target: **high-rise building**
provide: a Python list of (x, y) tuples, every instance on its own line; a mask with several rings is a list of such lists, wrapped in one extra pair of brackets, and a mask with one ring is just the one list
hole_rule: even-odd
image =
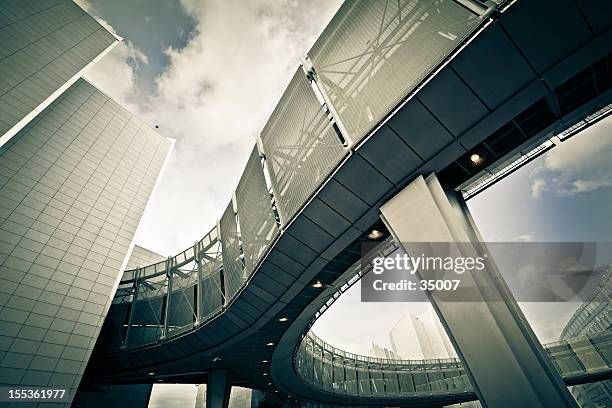
[(125, 265), (134, 235), (172, 145), (171, 141), (163, 137), (85, 80), (79, 79), (0, 148), (0, 301), (0, 386), (47, 386), (76, 389), (86, 366)]
[[(147, 408), (151, 395), (153, 384), (127, 384), (123, 385), (98, 385), (94, 387), (80, 386), (72, 402), (71, 408), (92, 408), (112, 406), (114, 408)], [(125, 267), (125, 271), (141, 266), (149, 265), (160, 261), (166, 259), (165, 257), (135, 244)], [(122, 279), (126, 278), (125, 273)]]
[(58, 96), (78, 79), (83, 71), (100, 58), (118, 42), (118, 38), (104, 28), (71, 0), (7, 0), (0, 2), (0, 146), (5, 143)]
[[(264, 398), (264, 394), (260, 391), (239, 387), (232, 387), (229, 401), (228, 408), (257, 408)], [(198, 388), (195, 405), (195, 408), (206, 408), (206, 384), (200, 384)]]
[(137, 268), (146, 266), (163, 261), (167, 259), (167, 257), (142, 247), (138, 245), (134, 245), (133, 249), (130, 255), (130, 257), (126, 265), (125, 270), (132, 270)]
[(384, 347), (379, 346), (378, 344), (372, 343), (372, 345), (370, 349), (370, 355), (377, 358), (386, 359), (395, 359), (395, 353), (391, 350), (388, 349)]
[[(612, 329), (612, 266), (609, 265), (601, 269), (602, 276), (602, 280), (589, 298), (577, 309), (564, 328), (560, 337), (562, 340), (586, 334), (586, 335)], [(605, 380), (571, 387), (571, 391), (579, 405), (583, 408), (593, 408), (608, 407), (612, 406), (612, 380)]]
[(393, 350), (397, 358), (408, 359), (443, 359), (457, 356), (451, 344), (449, 339), (433, 309), (430, 306), (426, 311), (419, 315), (406, 314), (400, 320), (392, 329), (389, 334)]

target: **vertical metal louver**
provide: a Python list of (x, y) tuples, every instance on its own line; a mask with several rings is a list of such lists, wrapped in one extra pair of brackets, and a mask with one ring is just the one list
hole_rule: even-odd
[(241, 253), (235, 214), (234, 213), (232, 201), (223, 213), (219, 223), (222, 246), (223, 271), (226, 299), (231, 299), (241, 286), (245, 279), (245, 275), (240, 257)]
[(247, 164), (236, 189), (236, 202), (243, 246), (245, 270), (248, 274), (252, 273), (259, 260), (266, 250), (273, 239), (278, 235), (279, 231), (272, 208), (270, 195), (267, 189), (260, 157), (256, 145), (251, 153)]
[(412, 0), (386, 1), (346, 0), (308, 54), (316, 73), (317, 83), (323, 90), (353, 142), (361, 140), (374, 126), (417, 86), (421, 80), (462, 43), (463, 39), (478, 27), (481, 21), (478, 16), (451, 0)]
[(224, 299), (221, 285), (220, 270), (218, 269), (213, 269), (203, 275), (201, 282), (202, 287), (200, 292), (202, 297), (201, 304), (201, 311), (200, 315), (201, 319), (205, 320), (212, 315), (221, 309), (224, 303)]
[(266, 163), (274, 189), (276, 202), (284, 222), (288, 222), (302, 206), (347, 153), (346, 149), (333, 128), (302, 69), (298, 68), (262, 132), (261, 137), (266, 158)]

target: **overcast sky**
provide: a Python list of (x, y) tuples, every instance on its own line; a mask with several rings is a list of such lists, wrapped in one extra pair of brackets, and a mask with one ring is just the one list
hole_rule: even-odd
[[(79, 0), (79, 4), (125, 39), (85, 76), (152, 126), (158, 124), (160, 134), (178, 140), (162, 179), (139, 228), (135, 243), (164, 255), (172, 254), (189, 246), (213, 226), (229, 201), (256, 138), (300, 61), (339, 6), (341, 0), (251, 0), (247, 1), (145, 0)], [(610, 120), (568, 141), (471, 200), (469, 205), (485, 239), (497, 241), (527, 240), (542, 241), (612, 241), (612, 218), (609, 214), (612, 203), (612, 140)], [(331, 343), (354, 352), (367, 354), (372, 341), (388, 346), (388, 331), (404, 313), (424, 311), (424, 305), (360, 303), (357, 286), (333, 306), (315, 326), (317, 333)], [(539, 305), (523, 306), (541, 341), (554, 340), (576, 305)], [(193, 386), (155, 386), (150, 407), (193, 406), (196, 390)]]

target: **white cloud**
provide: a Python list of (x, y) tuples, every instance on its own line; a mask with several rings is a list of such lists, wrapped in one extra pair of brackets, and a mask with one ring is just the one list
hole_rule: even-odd
[(612, 124), (612, 118), (607, 118), (578, 134), (571, 139), (561, 143), (546, 154), (544, 158), (543, 167), (533, 173), (539, 177), (531, 181), (531, 196), (538, 199), (544, 189), (562, 195), (568, 196), (591, 192), (604, 188), (612, 186), (612, 133), (609, 129)]
[(157, 93), (140, 103), (146, 122), (160, 124), (160, 134), (177, 139), (176, 152), (167, 168), (149, 212), (143, 220), (142, 232), (136, 240), (144, 246), (166, 252), (182, 249), (201, 237), (207, 229), (213, 227), (227, 204), (257, 137), (301, 60), (340, 4), (341, 0), (311, 2), (258, 0), (213, 2), (183, 1), (185, 8), (198, 24), (185, 48), (164, 50), (169, 59), (169, 67), (156, 79)]
[(512, 242), (534, 242), (534, 238), (532, 235), (528, 234), (524, 234), (524, 235), (517, 236), (512, 239)]
[[(124, 39), (113, 47), (110, 51), (95, 64), (85, 73), (84, 77), (125, 107), (137, 114), (139, 113), (139, 107), (129, 101), (130, 96), (133, 96), (135, 92), (135, 78), (139, 67), (148, 64), (148, 59), (146, 55), (129, 41)], [(75, 2), (96, 19), (102, 26), (115, 35), (119, 37), (116, 31), (109, 22), (96, 15), (96, 10), (89, 0), (79, 0)]]
[(85, 78), (102, 90), (114, 98), (118, 102), (126, 107), (135, 113), (139, 111), (138, 107), (128, 100), (135, 92), (135, 81), (136, 71), (141, 65), (149, 63), (145, 54), (128, 41), (124, 40), (118, 44), (85, 74)]
[(543, 179), (536, 179), (532, 181), (531, 186), (531, 197), (535, 199), (539, 199), (541, 196), (543, 190), (545, 189), (546, 185), (546, 181)]

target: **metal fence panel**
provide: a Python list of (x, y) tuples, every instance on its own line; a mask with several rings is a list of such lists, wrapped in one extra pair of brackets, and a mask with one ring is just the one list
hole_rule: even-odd
[(226, 299), (229, 301), (240, 288), (246, 277), (240, 256), (241, 254), (237, 226), (232, 202), (231, 201), (223, 214), (219, 222), (222, 247), (223, 271), (225, 294)]
[(252, 151), (236, 190), (236, 202), (244, 255), (245, 271), (249, 274), (253, 272), (258, 262), (274, 238), (278, 235), (279, 231), (272, 208), (271, 197), (267, 188), (260, 157), (256, 145)]
[(318, 84), (323, 90), (353, 142), (359, 141), (391, 110), (417, 86), (419, 82), (459, 45), (466, 36), (477, 28), (480, 20), (477, 15), (451, 0), (346, 0), (308, 53), (316, 72)]
[(347, 153), (314, 92), (301, 66), (295, 74), (263, 130), (261, 135), (268, 169), (276, 200), (283, 222), (288, 222), (309, 198)]

